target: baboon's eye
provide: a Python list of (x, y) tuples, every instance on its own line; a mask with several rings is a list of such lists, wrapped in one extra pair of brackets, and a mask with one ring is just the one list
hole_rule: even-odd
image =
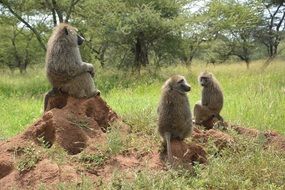
[(182, 79), (177, 82), (179, 83), (183, 83), (184, 81), (184, 79)]
[(68, 31), (67, 27), (64, 27), (64, 31), (66, 35), (68, 35)]

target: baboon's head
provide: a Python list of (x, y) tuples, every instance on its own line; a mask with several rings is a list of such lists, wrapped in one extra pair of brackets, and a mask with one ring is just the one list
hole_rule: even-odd
[(166, 81), (165, 88), (166, 86), (171, 90), (175, 90), (181, 93), (185, 93), (191, 90), (191, 86), (189, 85), (184, 77), (184, 76), (179, 75), (175, 75), (173, 76)]
[(198, 79), (201, 86), (206, 87), (210, 85), (211, 85), (212, 81), (213, 81), (213, 77), (212, 73), (205, 71), (206, 72), (202, 72), (199, 77)]
[(84, 41), (85, 39), (77, 33), (78, 31), (77, 29), (65, 23), (60, 23), (55, 29), (53, 33), (54, 39), (55, 40), (60, 40), (65, 43), (72, 46), (76, 46), (81, 45)]

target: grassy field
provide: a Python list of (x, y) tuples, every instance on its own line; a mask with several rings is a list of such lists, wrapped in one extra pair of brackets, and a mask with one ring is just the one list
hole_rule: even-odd
[[(247, 70), (244, 64), (238, 64), (211, 66), (205, 68), (205, 65), (195, 65), (190, 69), (180, 66), (164, 68), (156, 75), (145, 73), (140, 76), (126, 75), (121, 72), (109, 70), (109, 71), (98, 69), (97, 84), (103, 96), (114, 110), (127, 120), (144, 128), (146, 124), (151, 126), (150, 131), (155, 125), (156, 113), (156, 109), (160, 93), (160, 88), (164, 81), (166, 79), (173, 74), (180, 74), (185, 75), (193, 90), (189, 94), (191, 108), (200, 98), (200, 93), (201, 89), (197, 83), (197, 76), (201, 71), (206, 69), (214, 73), (220, 82), (223, 88), (225, 97), (225, 102), (222, 114), (227, 121), (238, 124), (263, 130), (270, 129), (284, 133), (284, 125), (285, 117), (284, 113), (285, 107), (285, 62), (276, 62), (263, 72), (260, 68), (261, 65), (258, 62), (251, 65), (251, 69)], [(28, 70), (27, 74), (23, 75), (17, 74), (12, 74), (7, 71), (2, 71), (0, 78), (0, 99), (1, 103), (0, 112), (0, 134), (1, 138), (10, 137), (22, 131), (29, 124), (36, 120), (42, 113), (42, 102), (44, 94), (49, 88), (49, 87), (42, 68)]]
[[(258, 62), (251, 65), (251, 69), (247, 70), (244, 64), (238, 64), (211, 66), (205, 68), (205, 65), (194, 65), (191, 69), (180, 66), (163, 68), (156, 76), (147, 72), (139, 76), (134, 76), (115, 70), (106, 71), (98, 68), (97, 84), (103, 96), (114, 110), (118, 112), (126, 121), (140, 128), (152, 131), (155, 126), (156, 110), (160, 94), (160, 90), (161, 86), (166, 79), (173, 74), (180, 74), (185, 75), (193, 90), (189, 94), (191, 108), (200, 98), (200, 93), (201, 89), (197, 83), (197, 76), (201, 71), (206, 69), (214, 73), (224, 89), (225, 102), (222, 114), (227, 121), (238, 124), (263, 130), (271, 129), (285, 134), (284, 126), (285, 116), (285, 64), (278, 60), (263, 72)], [(49, 88), (49, 87), (42, 68), (28, 70), (27, 74), (23, 75), (17, 74), (12, 74), (7, 71), (1, 71), (0, 82), (0, 99), (1, 103), (0, 112), (0, 138), (8, 138), (24, 130), (25, 126), (36, 120), (42, 113), (42, 102), (44, 94)]]
[[(285, 135), (284, 125), (285, 121), (285, 64), (281, 61), (276, 61), (264, 71), (261, 70), (261, 62), (254, 62), (248, 71), (244, 64), (226, 64), (214, 66), (210, 65), (206, 68), (204, 64), (194, 65), (189, 69), (182, 66), (174, 66), (163, 68), (155, 75), (146, 70), (139, 76), (134, 76), (118, 70), (108, 70), (97, 69), (96, 83), (101, 91), (102, 96), (115, 111), (131, 126), (134, 132), (141, 132), (155, 139), (159, 139), (155, 132), (157, 115), (156, 110), (160, 94), (161, 85), (170, 75), (179, 74), (185, 75), (193, 90), (189, 94), (191, 109), (200, 98), (201, 89), (197, 82), (197, 77), (200, 72), (206, 69), (214, 73), (224, 89), (225, 103), (221, 114), (226, 121), (262, 130), (274, 130)], [(184, 170), (155, 171), (144, 171), (134, 174), (134, 180), (124, 180), (124, 174), (118, 172), (114, 173), (112, 183), (102, 188), (111, 189), (156, 189), (284, 189), (285, 173), (284, 169), (285, 165), (284, 153), (277, 154), (272, 150), (264, 150), (256, 141), (235, 137), (240, 139), (238, 146), (248, 148), (235, 152), (225, 149), (220, 157), (210, 157), (207, 167), (197, 165), (195, 169), (195, 176), (191, 173)], [(42, 68), (30, 69), (26, 75), (11, 74), (7, 71), (0, 71), (0, 99), (1, 103), (0, 112), (0, 139), (5, 139), (13, 136), (21, 132), (30, 124), (42, 115), (43, 99), (44, 93), (50, 88), (46, 79)], [(91, 186), (91, 182), (86, 179), (83, 185), (86, 190)], [(70, 189), (68, 186), (63, 186), (58, 189)]]

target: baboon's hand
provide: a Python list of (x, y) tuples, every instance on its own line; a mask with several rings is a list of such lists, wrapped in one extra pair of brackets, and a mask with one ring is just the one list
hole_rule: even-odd
[(89, 64), (88, 67), (88, 72), (92, 75), (90, 76), (94, 77), (95, 73), (93, 65)]
[(93, 78), (95, 74), (94, 69), (93, 69), (90, 71), (89, 72)]

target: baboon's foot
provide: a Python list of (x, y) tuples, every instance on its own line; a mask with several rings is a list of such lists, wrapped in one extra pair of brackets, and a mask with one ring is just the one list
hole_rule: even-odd
[(212, 129), (213, 128), (215, 119), (214, 120), (215, 116), (213, 115), (211, 116), (207, 119), (200, 121), (202, 120), (198, 121), (195, 121), (196, 126), (197, 125), (200, 125), (204, 127), (205, 127), (206, 130)]
[(97, 89), (96, 91), (96, 95), (94, 96), (100, 96), (101, 92), (101, 91)]
[(60, 95), (61, 92), (60, 91), (58, 88), (53, 88), (45, 94), (44, 101), (44, 113), (47, 109), (47, 106), (50, 98)]
[(219, 114), (218, 113), (215, 117), (220, 121), (223, 122), (224, 121), (223, 117)]
[(54, 97), (60, 95), (64, 94), (63, 93), (59, 88), (52, 88), (52, 90), (51, 90), (46, 94), (50, 97)]
[(202, 122), (196, 121), (194, 118), (192, 121), (193, 124), (198, 125), (202, 125)]
[(67, 100), (68, 94), (63, 92), (59, 89), (58, 88), (54, 88), (48, 92), (45, 96), (44, 101), (44, 112), (51, 110), (49, 109), (57, 108), (61, 108), (65, 106), (67, 102)]
[(100, 90), (97, 89), (93, 92), (91, 97), (100, 96), (101, 93)]

